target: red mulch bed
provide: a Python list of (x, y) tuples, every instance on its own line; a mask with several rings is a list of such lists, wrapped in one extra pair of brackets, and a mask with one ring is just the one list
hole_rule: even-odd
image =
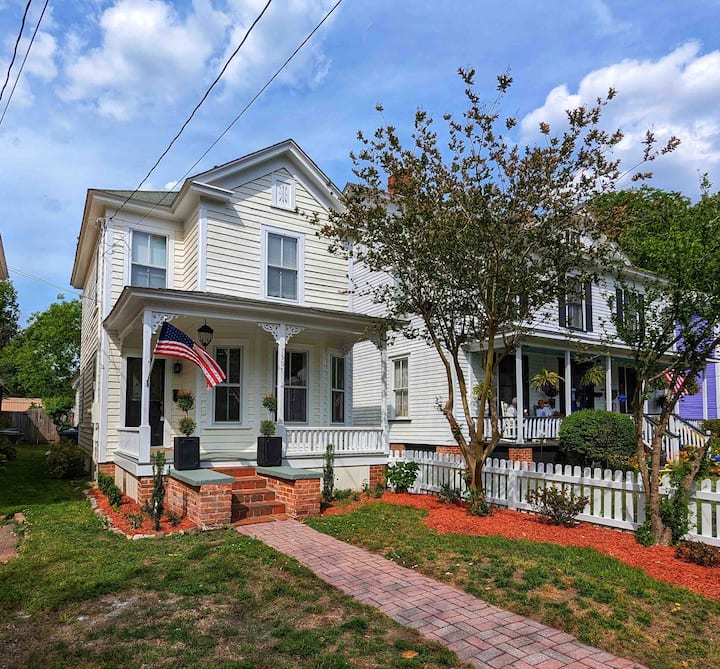
[[(512, 539), (524, 539), (539, 542), (548, 542), (569, 546), (593, 548), (631, 566), (639, 568), (655, 579), (681, 586), (706, 597), (720, 600), (720, 566), (704, 567), (675, 558), (675, 548), (659, 546), (644, 547), (638, 544), (633, 533), (582, 523), (570, 528), (547, 524), (537, 515), (502, 509), (495, 509), (492, 515), (485, 517), (469, 516), (464, 506), (440, 503), (437, 498), (431, 495), (399, 494), (386, 492), (381, 499), (385, 502), (427, 510), (429, 514), (423, 519), (427, 526), (441, 533), (454, 533), (481, 536), (500, 536)], [(379, 500), (367, 500), (350, 504), (326, 509), (325, 514), (345, 513), (363, 504)]]
[(97, 507), (109, 520), (112, 527), (129, 537), (137, 535), (164, 535), (186, 531), (197, 527), (189, 519), (183, 518), (178, 525), (173, 526), (164, 516), (161, 520), (161, 527), (159, 531), (154, 530), (152, 520), (147, 513), (139, 527), (135, 528), (131, 526), (126, 514), (142, 513), (142, 506), (130, 498), (123, 496), (122, 503), (117, 511), (110, 505), (106, 496), (98, 488), (93, 488), (88, 491), (88, 495), (96, 500)]

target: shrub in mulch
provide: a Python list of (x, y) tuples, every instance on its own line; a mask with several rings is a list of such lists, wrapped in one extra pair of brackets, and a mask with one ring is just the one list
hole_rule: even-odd
[(679, 559), (706, 567), (712, 567), (720, 565), (720, 549), (716, 547), (697, 541), (681, 541), (676, 548), (676, 555)]
[(164, 535), (183, 532), (197, 528), (187, 517), (180, 519), (169, 514), (165, 514), (161, 520), (160, 530), (154, 530), (152, 517), (145, 511), (141, 505), (122, 494), (120, 505), (113, 507), (107, 497), (97, 487), (89, 490), (87, 494), (96, 501), (96, 507), (108, 520), (112, 528), (129, 538), (138, 535), (147, 536)]

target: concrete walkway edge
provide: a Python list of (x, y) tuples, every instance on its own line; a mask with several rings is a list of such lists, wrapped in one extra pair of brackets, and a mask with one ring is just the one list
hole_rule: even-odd
[(296, 521), (286, 521), (237, 527), (241, 534), (256, 538), (279, 551), (294, 558), (316, 573), (318, 577), (361, 602), (379, 609), (399, 624), (417, 629), (424, 637), (447, 646), (461, 658), (480, 668), (559, 669), (564, 667), (591, 668), (623, 668), (642, 667), (638, 663), (617, 657), (581, 643), (571, 635), (488, 604), (480, 599), (364, 550), (330, 537)]

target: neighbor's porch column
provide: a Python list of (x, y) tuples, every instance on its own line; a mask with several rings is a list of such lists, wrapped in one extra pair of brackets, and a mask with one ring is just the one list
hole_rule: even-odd
[(524, 411), (523, 382), (523, 371), (522, 348), (519, 344), (515, 351), (515, 374), (516, 388), (517, 408), (517, 415), (516, 419), (517, 427), (516, 443), (524, 443), (524, 423), (523, 425)]
[(139, 429), (138, 459), (139, 463), (150, 463), (151, 428), (149, 422), (150, 390), (150, 380), (152, 364), (152, 357), (151, 340), (153, 332), (153, 312), (146, 309), (143, 313), (142, 346), (142, 354), (141, 415)]
[(379, 347), (381, 363), (381, 424), (383, 436), (383, 445), (385, 453), (389, 452), (389, 445), (390, 441), (389, 432), (388, 407), (388, 366), (387, 345), (386, 336), (383, 336), (380, 343)]
[[(702, 374), (702, 403), (703, 419), (706, 420), (709, 418), (708, 407), (708, 390), (707, 369), (707, 365)], [(678, 411), (680, 407), (677, 407)]]
[(609, 354), (606, 358), (605, 392), (606, 400), (606, 410), (612, 411), (612, 359)]
[(565, 369), (564, 374), (565, 382), (564, 386), (565, 390), (565, 399), (566, 415), (570, 415), (572, 412), (572, 373), (571, 354), (569, 350), (564, 351), (564, 367)]

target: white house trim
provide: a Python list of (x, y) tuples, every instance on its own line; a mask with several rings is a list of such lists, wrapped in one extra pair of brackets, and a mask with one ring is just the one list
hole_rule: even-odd
[(207, 283), (207, 256), (208, 230), (207, 207), (201, 204), (199, 209), (198, 218), (198, 237), (197, 260), (197, 289), (205, 292)]

